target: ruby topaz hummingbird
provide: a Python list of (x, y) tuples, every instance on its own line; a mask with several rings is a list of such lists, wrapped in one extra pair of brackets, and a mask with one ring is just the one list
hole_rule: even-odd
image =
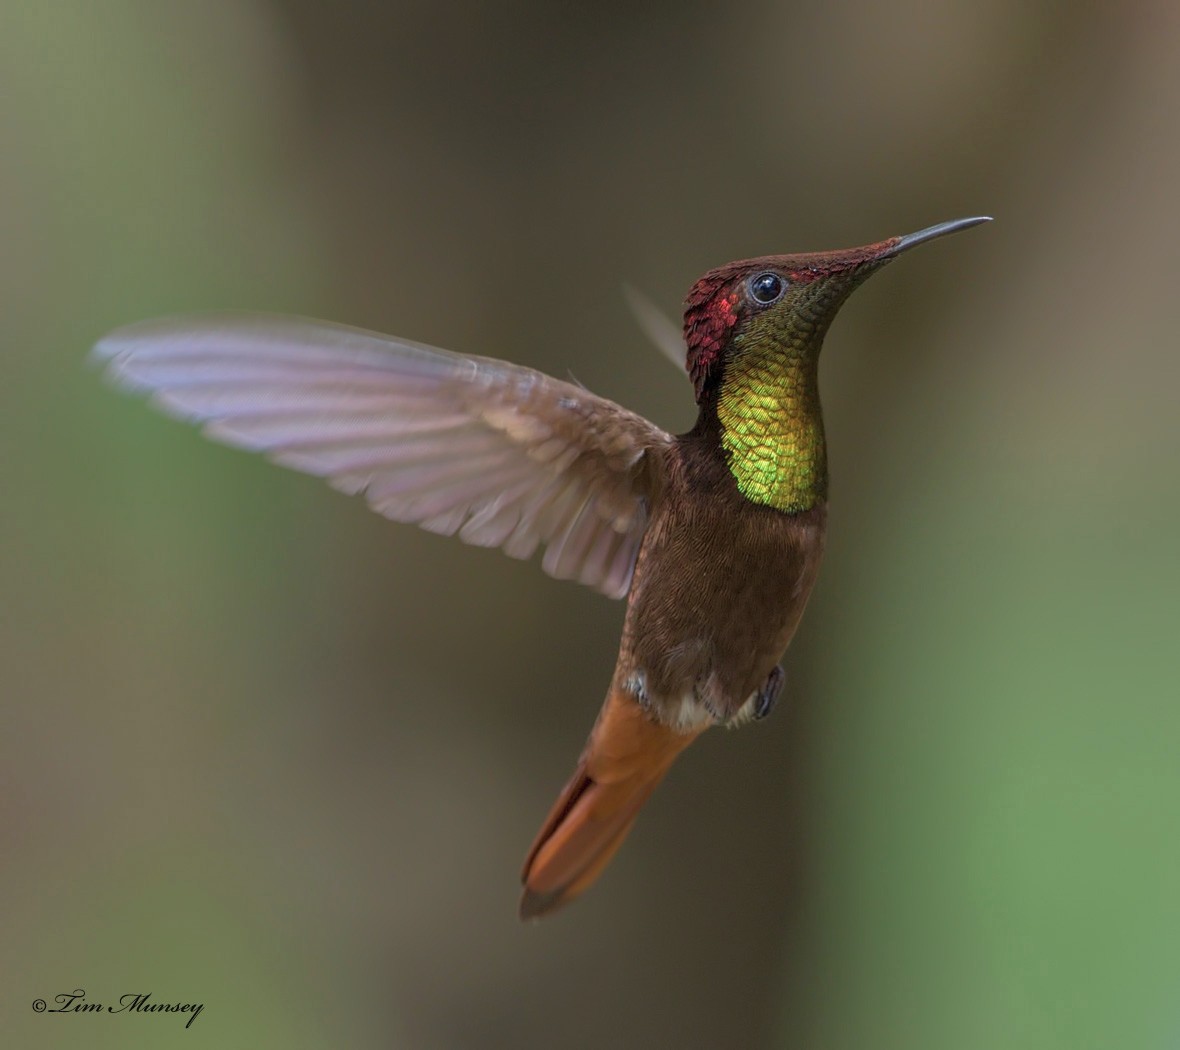
[(676, 437), (613, 402), (534, 370), (329, 323), (259, 315), (215, 315), (148, 321), (114, 331), (93, 351), (118, 385), (148, 393), (163, 410), (198, 423), (213, 439), (264, 453), (279, 464), (326, 477), (338, 490), (361, 494), (382, 515), (526, 559), (544, 544), (543, 569), (554, 577), (578, 580), (627, 603), (620, 649), (606, 699), (574, 772), (545, 820), (523, 864), (521, 918), (539, 917), (569, 902), (597, 879), (678, 754), (708, 727), (737, 725), (769, 714), (784, 680), (780, 660), (798, 625), (817, 575), (824, 543), (829, 478), (816, 371), (821, 345), (838, 308), (861, 282), (912, 246), (988, 220), (976, 216), (850, 250), (764, 257), (731, 263), (701, 276), (686, 298), (683, 331), (685, 362), (700, 413), (692, 430)]

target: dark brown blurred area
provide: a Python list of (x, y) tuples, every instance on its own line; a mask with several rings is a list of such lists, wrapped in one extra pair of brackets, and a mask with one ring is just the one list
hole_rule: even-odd
[[(0, 0), (0, 833), (4, 853), (1, 1028), (18, 1046), (679, 1047), (1168, 1047), (1180, 1038), (1177, 612), (1177, 305), (1180, 270), (1180, 16), (1169, 4), (831, 3), (508, 5), (225, 0), (37, 5)], [(833, 480), (829, 553), (811, 609), (788, 658), (787, 698), (766, 725), (707, 736), (682, 758), (600, 885), (565, 913), (534, 927), (516, 922), (517, 871), (526, 846), (575, 761), (612, 671), (623, 606), (501, 556), (388, 523), (316, 482), (223, 448), (105, 387), (84, 356), (103, 331), (140, 317), (229, 306), (315, 315), (566, 374), (677, 431), (692, 424), (691, 390), (638, 333), (619, 292), (630, 281), (672, 313), (699, 272), (739, 256), (851, 246), (980, 212), (997, 221), (913, 253), (857, 293), (829, 336), (822, 377)], [(207, 1004), (189, 1031), (173, 1016), (36, 1016), (27, 1003), (77, 988), (101, 1002), (131, 991)]]

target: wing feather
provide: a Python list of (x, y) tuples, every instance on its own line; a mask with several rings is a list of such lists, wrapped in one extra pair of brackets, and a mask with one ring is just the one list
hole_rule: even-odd
[(258, 315), (216, 315), (147, 322), (118, 330), (99, 342), (94, 352), (118, 386), (147, 393), (163, 411), (200, 424), (212, 439), (264, 454), (283, 466), (326, 477), (334, 487), (350, 494), (364, 493), (374, 509), (387, 517), (527, 559), (544, 543), (543, 569), (556, 577), (577, 579), (617, 598), (627, 592), (651, 501), (658, 491), (673, 438), (646, 420), (580, 388), (526, 368), (322, 322)]

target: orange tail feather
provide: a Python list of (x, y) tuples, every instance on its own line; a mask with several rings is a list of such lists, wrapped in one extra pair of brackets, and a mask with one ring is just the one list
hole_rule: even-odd
[(521, 876), (524, 887), (520, 907), (521, 918), (540, 917), (571, 901), (597, 879), (627, 835), (642, 805), (665, 775), (676, 757), (702, 730), (683, 733), (653, 721), (634, 698), (614, 690), (608, 696), (573, 775), (547, 817), (526, 858)]

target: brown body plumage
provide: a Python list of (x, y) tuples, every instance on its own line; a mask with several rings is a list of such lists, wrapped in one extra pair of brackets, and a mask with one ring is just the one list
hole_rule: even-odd
[(679, 438), (581, 388), (508, 363), (461, 355), (341, 326), (282, 318), (234, 315), (147, 322), (114, 332), (95, 348), (116, 382), (150, 392), (163, 409), (203, 424), (213, 438), (265, 453), (279, 463), (327, 477), (336, 488), (364, 495), (384, 515), (524, 558), (544, 544), (543, 568), (554, 576), (579, 580), (628, 603), (619, 655), (606, 700), (575, 772), (543, 825), (524, 864), (521, 916), (544, 915), (575, 897), (597, 878), (680, 751), (712, 724), (736, 724), (768, 712), (783, 681), (778, 662), (795, 632), (819, 571), (827, 512), (827, 467), (815, 372), (824, 335), (839, 306), (862, 280), (915, 243), (985, 220), (962, 220), (850, 251), (748, 260), (710, 272), (693, 287), (685, 314), (686, 365), (701, 409), (695, 429)]
[[(636, 568), (613, 685), (644, 697), (659, 721), (682, 728), (725, 721), (752, 714), (746, 705), (767, 680), (794, 633), (818, 573), (826, 521), (826, 503), (793, 515), (752, 503), (739, 493), (719, 453), (691, 434), (682, 439), (670, 459), (665, 489), (654, 508)], [(676, 566), (676, 572), (661, 571), (666, 566)]]
[(694, 432), (681, 438), (665, 457), (661, 484), (636, 564), (616, 667), (607, 699), (575, 772), (545, 822), (524, 864), (521, 917), (541, 915), (572, 899), (590, 884), (620, 845), (640, 808), (682, 750), (712, 724), (737, 724), (755, 716), (760, 691), (768, 687), (767, 702), (772, 704), (778, 683), (770, 680), (798, 625), (818, 573), (826, 523), (826, 504), (791, 516), (750, 502), (738, 492), (721, 456)]

